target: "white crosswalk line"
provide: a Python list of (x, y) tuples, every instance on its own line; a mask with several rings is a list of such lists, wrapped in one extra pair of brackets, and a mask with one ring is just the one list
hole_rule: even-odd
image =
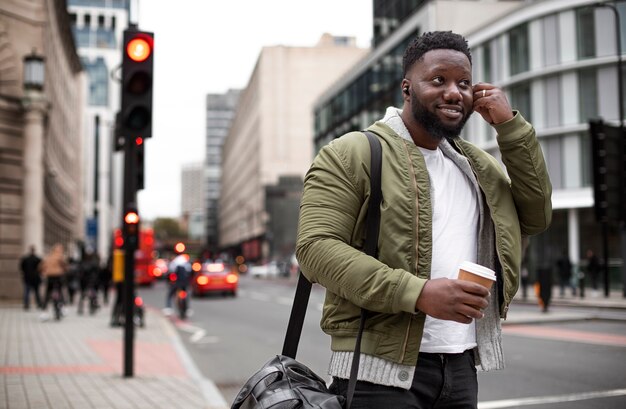
[(478, 402), (478, 409), (495, 409), (510, 408), (542, 404), (578, 401), (592, 399), (620, 396), (626, 395), (626, 389), (614, 389), (614, 390), (580, 393), (559, 395), (539, 397), (532, 397), (482, 402)]

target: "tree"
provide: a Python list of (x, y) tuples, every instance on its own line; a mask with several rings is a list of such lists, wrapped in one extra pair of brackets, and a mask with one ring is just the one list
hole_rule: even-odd
[(156, 218), (153, 223), (153, 227), (156, 239), (162, 241), (168, 241), (172, 240), (185, 239), (186, 237), (185, 233), (182, 230), (177, 220), (173, 218), (168, 218), (162, 217), (160, 218)]

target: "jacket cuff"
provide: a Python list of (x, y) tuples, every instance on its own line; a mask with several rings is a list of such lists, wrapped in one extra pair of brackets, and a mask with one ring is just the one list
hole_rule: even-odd
[(519, 111), (514, 111), (514, 117), (507, 121), (500, 124), (494, 125), (494, 127), (498, 135), (497, 139), (499, 143), (505, 143), (516, 140), (522, 137), (532, 130), (532, 125), (528, 123)]
[(416, 309), (416, 303), (419, 296), (427, 280), (425, 279), (414, 276), (407, 273), (408, 279), (404, 288), (400, 293), (399, 304), (399, 309), (402, 311), (408, 312), (413, 314), (417, 312)]

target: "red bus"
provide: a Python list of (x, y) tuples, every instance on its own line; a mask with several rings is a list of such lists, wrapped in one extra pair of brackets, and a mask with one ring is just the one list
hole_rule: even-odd
[[(150, 228), (144, 228), (140, 230), (139, 237), (139, 246), (135, 253), (135, 282), (140, 285), (152, 285), (155, 280), (154, 270), (155, 266), (154, 251), (154, 231)], [(123, 248), (124, 240), (120, 229), (115, 229), (114, 234), (114, 240), (115, 248)]]

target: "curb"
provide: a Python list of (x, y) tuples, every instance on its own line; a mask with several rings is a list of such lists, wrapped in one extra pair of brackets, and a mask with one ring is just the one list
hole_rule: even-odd
[(193, 381), (197, 384), (204, 399), (207, 405), (205, 409), (227, 409), (230, 407), (225, 400), (213, 381), (208, 379), (203, 376), (195, 364), (187, 351), (179, 334), (170, 321), (159, 312), (155, 310), (154, 313), (158, 318), (166, 333), (172, 342), (173, 346), (179, 357), (182, 364), (189, 374)]

